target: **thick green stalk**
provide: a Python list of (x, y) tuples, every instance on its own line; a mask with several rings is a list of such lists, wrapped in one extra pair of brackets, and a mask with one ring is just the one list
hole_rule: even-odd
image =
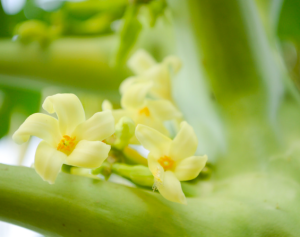
[[(186, 215), (181, 216), (177, 214), (171, 218), (163, 218), (170, 217), (175, 212), (174, 207), (178, 211), (184, 211), (184, 206), (177, 204), (170, 203), (162, 199), (158, 194), (134, 188), (130, 188), (112, 183), (61, 173), (55, 185), (51, 185), (41, 180), (34, 170), (29, 168), (0, 165), (0, 219), (9, 222), (29, 228), (46, 235), (55, 236), (154, 236), (156, 232), (160, 232), (160, 236), (169, 235), (175, 231), (178, 233), (189, 232), (193, 230), (185, 230), (185, 221)], [(162, 219), (165, 221), (158, 221), (152, 222), (156, 219)], [(165, 228), (170, 225), (175, 226), (172, 228)]]
[(61, 173), (53, 186), (43, 181), (31, 168), (0, 165), (0, 220), (19, 225), (31, 229), (47, 236), (146, 236), (185, 236), (189, 237), (200, 236), (214, 237), (265, 236), (298, 236), (299, 231), (299, 208), (300, 186), (292, 180), (279, 175), (267, 175), (256, 173), (243, 175), (236, 178), (213, 183), (207, 182), (197, 184), (200, 197), (188, 198), (188, 204), (184, 205), (173, 203), (164, 199), (158, 194), (153, 192), (74, 175)]

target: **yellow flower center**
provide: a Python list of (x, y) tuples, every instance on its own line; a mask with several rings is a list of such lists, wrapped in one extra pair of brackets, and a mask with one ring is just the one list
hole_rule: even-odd
[(165, 170), (172, 169), (173, 166), (175, 162), (171, 158), (167, 156), (162, 156), (164, 157), (161, 157), (158, 161), (160, 164), (164, 169)]
[(150, 116), (150, 112), (148, 108), (149, 107), (146, 107), (142, 108), (139, 112), (139, 114), (143, 114), (149, 117)]
[(75, 143), (76, 137), (71, 137), (67, 135), (64, 135), (62, 140), (60, 142), (57, 147), (57, 151), (58, 150), (65, 153), (66, 154), (70, 154), (73, 150), (75, 148), (76, 142)]

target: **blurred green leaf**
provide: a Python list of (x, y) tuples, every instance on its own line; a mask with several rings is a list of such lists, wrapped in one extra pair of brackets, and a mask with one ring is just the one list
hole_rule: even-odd
[(281, 39), (292, 39), (299, 41), (300, 39), (300, 19), (299, 15), (300, 9), (300, 1), (296, 0), (285, 0), (283, 4), (278, 26), (278, 31), (277, 29), (278, 34)]
[[(50, 44), (46, 50), (42, 50), (34, 44), (23, 45), (7, 40), (0, 41), (0, 75), (10, 76), (2, 81), (7, 84), (21, 85), (29, 87), (37, 87), (42, 88), (48, 86), (52, 86), (78, 88), (82, 90), (91, 90), (95, 92), (100, 92), (108, 98), (118, 98), (118, 88), (121, 81), (129, 74), (127, 69), (123, 67), (115, 68), (110, 65), (110, 55), (112, 54), (113, 46), (117, 39), (113, 35), (99, 38), (65, 38), (57, 40)], [(0, 84), (2, 83), (0, 76)]]
[(0, 138), (6, 135), (9, 131), (12, 113), (17, 111), (22, 113), (26, 116), (28, 116), (39, 111), (41, 99), (41, 93), (38, 92), (25, 90), (16, 88), (12, 88), (0, 86), (0, 90), (2, 91), (3, 95), (3, 100), (0, 109), (0, 119), (1, 123), (0, 130)]
[(114, 1), (108, 0), (87, 0), (89, 1), (71, 2), (66, 2), (64, 9), (68, 14), (82, 20), (90, 17), (99, 13), (106, 13), (117, 12), (119, 11), (124, 12), (125, 7), (128, 5), (128, 0), (112, 0)]
[(155, 1), (151, 1), (147, 6), (150, 12), (150, 26), (153, 27), (154, 27), (155, 24), (157, 19), (162, 15), (163, 15), (165, 10), (167, 6), (166, 0), (153, 0)]
[(119, 65), (124, 63), (130, 51), (134, 45), (138, 38), (139, 34), (140, 33), (142, 29), (142, 25), (138, 19), (137, 18), (137, 14), (139, 9), (139, 5), (133, 4), (132, 4), (127, 7), (123, 20), (123, 23), (119, 38), (119, 44), (116, 56), (116, 64)]

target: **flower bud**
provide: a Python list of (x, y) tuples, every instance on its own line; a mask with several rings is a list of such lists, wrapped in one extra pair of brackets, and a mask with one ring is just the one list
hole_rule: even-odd
[(135, 124), (131, 118), (125, 116), (123, 117), (122, 117), (116, 125), (115, 128), (115, 135), (117, 139), (116, 140), (114, 144), (114, 147), (121, 150), (122, 149), (126, 146), (128, 145), (130, 139), (134, 136), (135, 130)]
[(17, 39), (24, 44), (27, 44), (36, 41), (41, 45), (41, 47), (47, 46), (50, 42), (51, 41), (51, 37), (49, 28), (44, 22), (36, 20), (30, 20), (23, 22), (16, 26), (15, 28), (15, 32), (14, 34), (18, 37)]
[(117, 163), (113, 165), (113, 172), (117, 173), (119, 175), (129, 179), (136, 184), (143, 186), (152, 187), (154, 183), (154, 178), (151, 172), (148, 167), (140, 165), (132, 166), (124, 164)]

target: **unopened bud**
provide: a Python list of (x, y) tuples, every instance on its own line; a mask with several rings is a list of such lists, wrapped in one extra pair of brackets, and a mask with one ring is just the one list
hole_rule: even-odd
[(117, 139), (116, 140), (114, 144), (114, 148), (115, 147), (118, 149), (122, 149), (126, 146), (128, 145), (130, 139), (134, 136), (135, 130), (135, 124), (131, 118), (125, 116), (123, 117), (122, 117), (116, 125), (115, 128), (115, 135)]
[(135, 183), (142, 186), (152, 187), (154, 183), (154, 178), (151, 172), (148, 167), (142, 166), (143, 165), (138, 165), (133, 167), (130, 173), (130, 179)]
[(143, 186), (152, 187), (154, 183), (154, 178), (151, 172), (148, 167), (140, 165), (133, 166), (124, 164), (119, 164), (117, 163), (113, 165), (113, 172), (117, 173), (117, 174), (129, 179), (136, 184)]
[(16, 26), (14, 32), (14, 34), (18, 36), (17, 39), (21, 41), (22, 43), (27, 44), (31, 42), (36, 41), (43, 47), (48, 45), (50, 43), (52, 35), (50, 35), (51, 30), (50, 32), (49, 28), (44, 22), (36, 20), (30, 20), (23, 22)]

